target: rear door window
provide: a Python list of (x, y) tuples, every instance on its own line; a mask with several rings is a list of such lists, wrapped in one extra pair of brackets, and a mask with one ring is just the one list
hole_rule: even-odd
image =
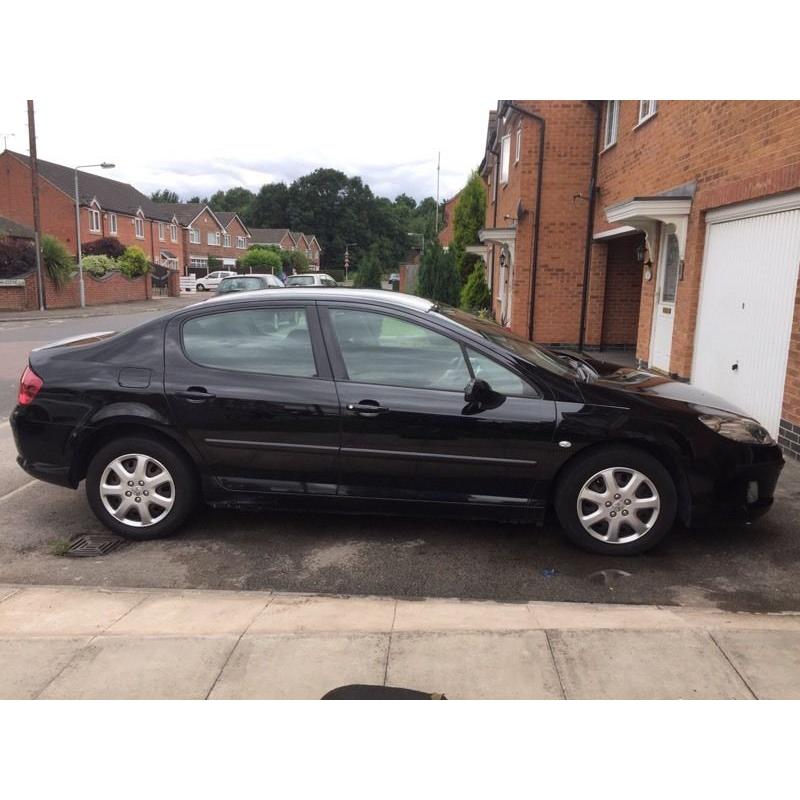
[(210, 314), (191, 318), (182, 325), (182, 337), (184, 352), (192, 362), (205, 367), (243, 372), (299, 377), (315, 377), (317, 372), (305, 308), (291, 308), (282, 306), (278, 309), (249, 309)]

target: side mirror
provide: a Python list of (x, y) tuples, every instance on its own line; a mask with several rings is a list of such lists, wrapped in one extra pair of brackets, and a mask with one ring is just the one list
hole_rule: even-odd
[(495, 394), (487, 381), (479, 378), (473, 378), (466, 386), (464, 392), (464, 399), (466, 403), (482, 405), (494, 399)]

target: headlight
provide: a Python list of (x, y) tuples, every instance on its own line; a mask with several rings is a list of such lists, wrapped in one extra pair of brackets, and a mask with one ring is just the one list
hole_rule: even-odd
[(701, 414), (698, 418), (701, 422), (713, 431), (726, 438), (734, 441), (751, 444), (774, 445), (774, 441), (767, 430), (753, 419), (716, 411), (713, 413)]

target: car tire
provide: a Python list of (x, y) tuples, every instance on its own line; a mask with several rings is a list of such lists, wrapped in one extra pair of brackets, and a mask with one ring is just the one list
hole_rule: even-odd
[(196, 284), (196, 291), (199, 292), (203, 292), (205, 291), (205, 287), (204, 284)]
[(656, 458), (645, 452), (628, 446), (609, 446), (578, 457), (567, 465), (557, 484), (554, 501), (559, 522), (570, 540), (586, 551), (608, 555), (633, 555), (645, 552), (660, 542), (672, 528), (677, 514), (677, 495), (674, 482), (668, 470)]
[(144, 436), (119, 438), (101, 447), (93, 456), (88, 466), (86, 478), (86, 494), (91, 508), (100, 522), (116, 534), (129, 539), (143, 541), (169, 536), (178, 530), (195, 507), (199, 496), (196, 475), (188, 459), (173, 446), (155, 438)]

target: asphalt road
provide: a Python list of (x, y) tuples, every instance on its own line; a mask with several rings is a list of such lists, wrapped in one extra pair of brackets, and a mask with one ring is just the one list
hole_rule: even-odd
[[(579, 552), (565, 540), (552, 520), (542, 528), (430, 517), (414, 519), (266, 512), (257, 513), (199, 510), (185, 530), (173, 539), (131, 545), (101, 558), (72, 558), (56, 555), (64, 542), (79, 534), (105, 532), (89, 511), (82, 489), (76, 492), (30, 480), (14, 463), (14, 449), (9, 424), (0, 421), (0, 582), (117, 586), (264, 590), (414, 597), (452, 597), (518, 601), (539, 600), (716, 606), (727, 610), (800, 611), (800, 465), (790, 461), (783, 474), (774, 510), (753, 526), (694, 531), (676, 528), (663, 544), (644, 557), (608, 558)], [(36, 344), (84, 332), (128, 327), (153, 316), (150, 312), (102, 318), (0, 323), (0, 413), (10, 411), (28, 350)]]

